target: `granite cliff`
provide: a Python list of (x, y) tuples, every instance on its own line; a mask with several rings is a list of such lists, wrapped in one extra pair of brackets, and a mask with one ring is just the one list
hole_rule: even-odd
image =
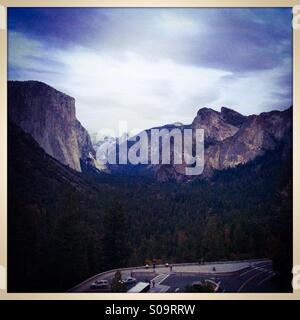
[[(290, 108), (284, 111), (274, 111), (262, 113), (259, 115), (251, 115), (247, 117), (240, 123), (240, 127), (235, 127), (236, 131), (231, 135), (229, 135), (222, 140), (206, 148), (205, 153), (205, 175), (210, 175), (213, 170), (220, 170), (247, 163), (257, 157), (263, 155), (266, 151), (278, 149), (283, 144), (291, 151), (292, 119), (292, 109)], [(222, 110), (220, 115), (222, 118)]]
[[(194, 129), (204, 129), (204, 140), (205, 144), (204, 155), (204, 170), (202, 174), (198, 176), (185, 176), (186, 163), (179, 164), (161, 165), (154, 165), (144, 166), (144, 170), (153, 173), (156, 179), (161, 182), (168, 181), (173, 181), (182, 182), (197, 179), (208, 179), (217, 171), (237, 167), (235, 166), (246, 164), (269, 151), (277, 150), (282, 153), (282, 157), (286, 157), (290, 155), (292, 151), (292, 107), (283, 111), (277, 111), (265, 112), (258, 115), (245, 116), (235, 111), (228, 108), (222, 107), (220, 113), (210, 108), (201, 108), (197, 114), (191, 125), (183, 125), (175, 127), (182, 130), (191, 128)], [(175, 126), (168, 125), (160, 128), (167, 128), (171, 131)], [(118, 171), (120, 166), (112, 168)], [(147, 130), (149, 136), (151, 130)]]
[(9, 121), (20, 127), (27, 133), (31, 135), (47, 153), (62, 163), (78, 171), (81, 171), (81, 161), (86, 161), (95, 165), (95, 152), (92, 146), (91, 140), (87, 131), (76, 118), (75, 109), (75, 99), (41, 82), (35, 81), (8, 81), (8, 113)]

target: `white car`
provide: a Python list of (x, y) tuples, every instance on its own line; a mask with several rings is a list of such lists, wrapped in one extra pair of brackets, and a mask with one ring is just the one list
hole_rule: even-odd
[(122, 282), (126, 285), (133, 284), (137, 283), (137, 279), (132, 277), (127, 277), (129, 278), (125, 278)]
[(109, 284), (110, 283), (106, 280), (97, 280), (91, 284), (90, 288), (93, 289), (103, 289), (108, 288)]

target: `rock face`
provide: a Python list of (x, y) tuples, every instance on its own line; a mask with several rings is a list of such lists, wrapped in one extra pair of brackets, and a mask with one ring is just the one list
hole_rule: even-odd
[(211, 146), (205, 150), (205, 172), (208, 173), (212, 169), (216, 169), (220, 170), (231, 167), (234, 167), (240, 164), (244, 164), (252, 160), (259, 155), (263, 155), (266, 151), (277, 149), (281, 143), (291, 147), (290, 140), (291, 140), (292, 124), (292, 110), (291, 108), (284, 111), (274, 111), (257, 115), (252, 115), (246, 118), (240, 128), (235, 134), (221, 142), (213, 146)]
[(204, 129), (204, 136), (205, 140), (208, 144), (222, 141), (229, 137), (233, 136), (238, 130), (239, 128), (225, 121), (220, 113), (211, 109), (207, 108), (201, 108), (198, 112), (196, 117), (192, 123), (192, 129)]
[[(150, 165), (143, 167), (146, 172), (152, 171), (157, 181), (161, 182), (168, 181), (173, 181), (182, 182), (197, 179), (206, 179), (211, 177), (215, 171), (235, 167), (241, 164), (245, 164), (268, 151), (277, 149), (283, 147), (286, 155), (291, 153), (292, 147), (292, 108), (282, 111), (274, 111), (263, 113), (259, 115), (244, 116), (233, 110), (223, 107), (220, 112), (207, 108), (200, 109), (197, 114), (191, 125), (182, 125), (179, 129), (204, 129), (205, 144), (204, 155), (204, 170), (202, 174), (198, 176), (189, 176), (185, 175), (186, 163), (179, 164), (159, 165)], [(166, 125), (159, 129), (168, 128), (170, 131), (175, 126)], [(115, 166), (114, 170), (118, 171), (120, 166)]]
[[(152, 174), (158, 182), (172, 181), (183, 182), (196, 179), (207, 179), (211, 177), (215, 171), (235, 167), (241, 164), (245, 164), (253, 160), (258, 156), (264, 155), (266, 151), (278, 149), (282, 146), (284, 150), (283, 155), (290, 155), (292, 150), (292, 108), (282, 111), (274, 111), (262, 113), (258, 115), (245, 116), (229, 108), (221, 107), (221, 113), (209, 108), (201, 108), (197, 114), (191, 125), (166, 125), (154, 129), (167, 129), (170, 131), (178, 127), (182, 132), (185, 129), (204, 129), (204, 169), (202, 175), (190, 176), (185, 175), (187, 164), (183, 160), (182, 164), (176, 164), (172, 163), (173, 155), (173, 149), (171, 141), (171, 163), (154, 165), (149, 163), (138, 167), (130, 165), (116, 165), (110, 166), (111, 172), (117, 174), (131, 174), (147, 175)], [(128, 142), (128, 148), (134, 144), (134, 142)], [(150, 140), (150, 129), (146, 130)], [(148, 149), (148, 157), (150, 160), (150, 149)]]
[(8, 81), (8, 111), (9, 121), (15, 124), (31, 135), (47, 153), (62, 163), (78, 171), (82, 171), (80, 161), (85, 161), (94, 162), (95, 157), (95, 153), (88, 133), (76, 118), (75, 111), (75, 99), (43, 83), (35, 81)]
[[(82, 174), (65, 166), (54, 158), (48, 155), (42, 147), (33, 139), (31, 135), (26, 133), (19, 127), (10, 122), (8, 125), (8, 142), (11, 147), (8, 151), (8, 163), (9, 161), (8, 173), (10, 184), (12, 189), (11, 196), (15, 191), (14, 187), (16, 183), (20, 185), (28, 183), (27, 187), (33, 187), (41, 190), (45, 193), (52, 192), (48, 189), (57, 190), (62, 190), (68, 186), (81, 193), (91, 194), (95, 194), (97, 190), (94, 185), (89, 182)], [(32, 188), (29, 192), (32, 193)]]
[(227, 123), (239, 128), (240, 128), (247, 118), (248, 117), (244, 116), (237, 112), (231, 109), (224, 107), (223, 108), (222, 106), (220, 115), (223, 120)]

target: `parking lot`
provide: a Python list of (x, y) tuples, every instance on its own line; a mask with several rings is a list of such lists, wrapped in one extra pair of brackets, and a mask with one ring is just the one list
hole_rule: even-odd
[[(276, 275), (272, 267), (272, 262), (268, 260), (263, 261), (214, 264), (198, 265), (194, 264), (188, 265), (176, 265), (171, 269), (165, 266), (159, 266), (154, 269), (152, 268), (127, 269), (121, 270), (122, 278), (134, 277), (137, 282), (147, 282), (151, 283), (151, 287), (150, 292), (186, 292), (186, 288), (196, 282), (203, 280), (210, 280), (219, 284), (219, 292), (277, 292), (275, 279)], [(116, 271), (112, 271), (101, 274), (90, 279), (70, 290), (72, 292), (111, 292), (111, 286)], [(90, 286), (98, 280), (107, 280), (109, 284), (108, 288), (96, 289), (92, 289)], [(135, 283), (125, 285), (127, 291), (134, 287)]]

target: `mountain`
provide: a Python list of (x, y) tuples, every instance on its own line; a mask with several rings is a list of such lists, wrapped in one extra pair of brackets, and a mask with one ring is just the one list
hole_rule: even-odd
[(97, 161), (98, 159), (98, 168), (103, 172), (110, 172), (105, 164), (103, 163), (107, 158), (109, 152), (114, 146), (116, 142), (116, 138), (109, 135), (102, 135), (98, 133), (95, 133), (91, 135), (91, 136), (93, 147), (96, 153), (96, 157), (98, 153)]
[(87, 131), (76, 118), (75, 111), (75, 99), (41, 82), (35, 81), (8, 81), (8, 114), (9, 120), (31, 135), (47, 153), (62, 163), (77, 171), (81, 171), (81, 166), (80, 161), (89, 162), (95, 166), (96, 164), (95, 158), (96, 154), (92, 146), (91, 140)]
[[(95, 187), (79, 172), (63, 164), (62, 163), (46, 153), (42, 147), (32, 138), (30, 134), (24, 132), (21, 128), (10, 122), (8, 125), (8, 142), (9, 146), (8, 151), (8, 160), (10, 164), (9, 169), (9, 175), (12, 181), (17, 181), (20, 176), (23, 178), (30, 176), (32, 177), (27, 181), (23, 181), (24, 185), (32, 185), (31, 189), (36, 188), (40, 189), (44, 187), (49, 191), (59, 189), (63, 186), (67, 186), (81, 193), (95, 193), (96, 191)], [(13, 168), (18, 168), (18, 170), (10, 170)], [(24, 192), (28, 192), (25, 187)], [(25, 174), (29, 172), (29, 176)], [(34, 180), (31, 178), (34, 176)]]
[[(243, 122), (240, 123), (240, 127), (235, 127), (236, 129), (235, 133), (223, 139), (218, 141), (213, 145), (208, 147), (205, 151), (205, 164), (204, 175), (210, 175), (213, 170), (221, 170), (247, 163), (269, 150), (274, 150), (284, 143), (291, 153), (292, 121), (292, 107), (284, 111), (274, 111), (262, 113), (259, 115), (252, 115), (244, 118)], [(222, 111), (220, 115), (222, 117)]]
[[(138, 174), (147, 176), (152, 175), (157, 181), (162, 182), (170, 181), (185, 182), (197, 179), (210, 179), (216, 171), (232, 168), (252, 161), (257, 157), (263, 155), (267, 151), (279, 149), (283, 144), (285, 147), (282, 157), (291, 153), (292, 147), (292, 108), (282, 111), (277, 111), (265, 112), (258, 115), (245, 116), (229, 108), (221, 107), (221, 113), (209, 108), (200, 108), (191, 125), (166, 125), (154, 129), (166, 129), (171, 130), (176, 128), (181, 130), (188, 129), (204, 129), (204, 170), (202, 174), (198, 176), (189, 176), (185, 175), (186, 163), (178, 164), (140, 165), (136, 166), (128, 165), (115, 165), (109, 166), (110, 170), (116, 174), (122, 173), (123, 174), (134, 175)], [(151, 129), (146, 130), (149, 140), (151, 135)], [(128, 142), (129, 149), (135, 142)], [(171, 151), (171, 159), (174, 155)], [(149, 150), (149, 160), (150, 158), (150, 148)], [(173, 143), (171, 141), (171, 150)]]
[[(286, 145), (286, 153), (291, 149), (292, 108), (282, 111), (265, 112), (259, 115), (245, 116), (231, 109), (224, 107), (218, 112), (210, 108), (200, 108), (190, 126), (177, 123), (165, 125), (155, 129), (195, 129), (204, 129), (205, 152), (204, 150), (205, 164), (203, 174), (199, 176), (185, 176), (186, 163), (165, 165), (120, 165), (102, 165), (96, 159), (96, 151), (109, 150), (114, 146), (115, 138), (105, 137), (92, 141), (87, 131), (76, 118), (75, 111), (75, 99), (43, 83), (35, 81), (9, 81), (8, 86), (8, 106), (9, 120), (31, 135), (47, 153), (62, 163), (78, 171), (86, 170), (110, 172), (115, 175), (119, 174), (153, 176), (156, 180), (161, 182), (174, 180), (178, 182), (183, 182), (195, 179), (206, 179), (212, 176), (216, 170), (221, 170), (248, 163), (268, 150), (274, 150), (282, 143)], [(128, 141), (129, 148), (135, 141)], [(146, 130), (149, 137), (151, 129)]]
[(202, 108), (198, 111), (197, 115), (193, 121), (191, 127), (194, 129), (204, 129), (204, 138), (207, 143), (214, 143), (222, 141), (229, 137), (233, 136), (238, 130), (238, 127), (235, 126), (226, 121), (219, 112), (208, 108)]

